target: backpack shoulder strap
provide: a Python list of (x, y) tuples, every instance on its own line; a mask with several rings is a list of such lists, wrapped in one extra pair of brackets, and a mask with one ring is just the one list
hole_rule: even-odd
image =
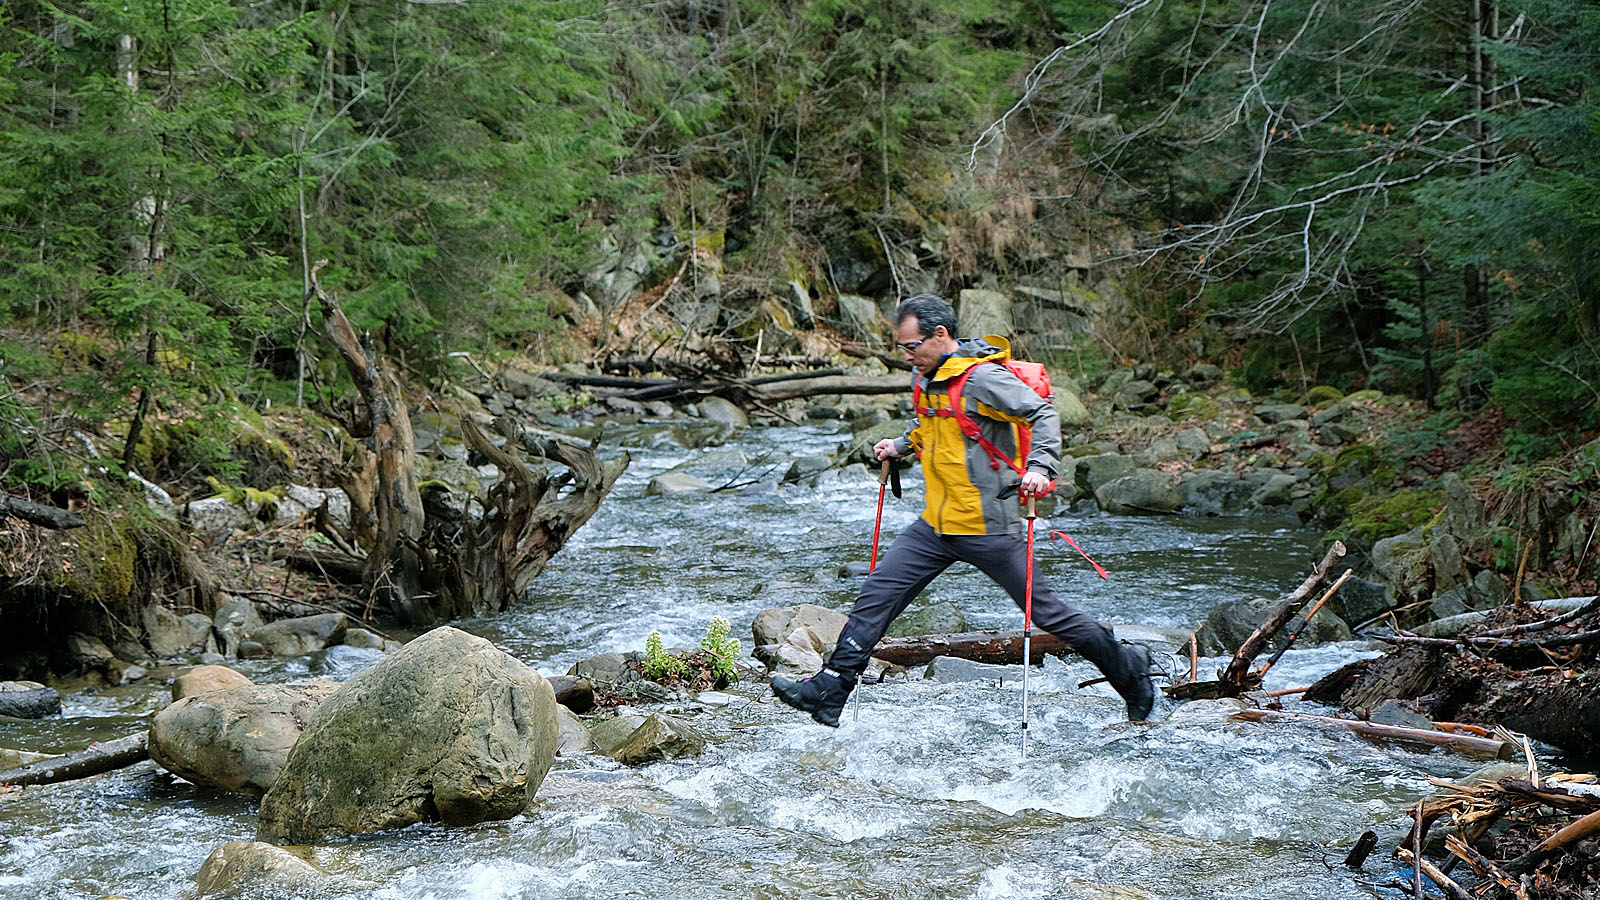
[[(948, 393), (951, 412), (964, 436), (977, 442), (990, 459), (991, 468), (998, 470), (1003, 464), (1021, 476), (1026, 470), (984, 437), (980, 429), (965, 412), (963, 396), (965, 383), (980, 365), (997, 364), (985, 362), (973, 366), (952, 382)], [(1018, 429), (1023, 458), (1027, 457), (1030, 432), (1026, 425), (1019, 425)]]

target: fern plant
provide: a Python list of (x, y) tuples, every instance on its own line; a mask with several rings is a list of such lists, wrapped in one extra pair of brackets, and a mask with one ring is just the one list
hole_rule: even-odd
[(724, 685), (738, 681), (738, 676), (734, 664), (740, 653), (740, 641), (729, 636), (730, 624), (726, 617), (714, 616), (710, 620), (706, 634), (701, 641), (701, 648), (705, 652), (712, 672), (718, 685)]
[(687, 667), (683, 660), (665, 651), (658, 631), (652, 631), (646, 640), (645, 655), (642, 665), (645, 676), (656, 681), (669, 677), (682, 677), (687, 671)]

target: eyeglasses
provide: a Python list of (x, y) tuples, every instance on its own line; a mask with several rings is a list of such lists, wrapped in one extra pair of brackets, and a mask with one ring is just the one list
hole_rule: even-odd
[(900, 343), (896, 345), (906, 353), (914, 352), (918, 347), (924, 343), (926, 339), (922, 339), (911, 343)]

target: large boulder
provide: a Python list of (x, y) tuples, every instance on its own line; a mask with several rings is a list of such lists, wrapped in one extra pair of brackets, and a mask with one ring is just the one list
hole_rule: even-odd
[(211, 635), (211, 619), (201, 614), (179, 615), (173, 611), (159, 605), (150, 605), (141, 610), (141, 620), (145, 633), (145, 643), (157, 658), (173, 657), (204, 648)]
[(722, 425), (734, 432), (743, 431), (748, 425), (748, 418), (744, 411), (730, 401), (718, 396), (707, 396), (699, 401), (698, 408), (702, 418)]
[(151, 758), (165, 769), (197, 785), (259, 797), (275, 784), (293, 747), (318, 707), (341, 686), (334, 681), (279, 685), (246, 685), (205, 692), (179, 700), (159, 712), (150, 725), (148, 745)]
[(304, 889), (307, 885), (327, 877), (328, 873), (302, 857), (287, 850), (267, 843), (250, 841), (230, 841), (218, 848), (208, 857), (195, 877), (197, 897), (217, 893), (262, 892), (268, 895), (288, 896)]
[(556, 709), (558, 733), (557, 756), (569, 756), (587, 752), (593, 748), (593, 741), (586, 725), (577, 715), (565, 706), (558, 704)]
[(208, 692), (252, 685), (251, 679), (235, 670), (223, 665), (203, 665), (184, 671), (175, 677), (171, 689), (173, 701), (177, 701)]
[(249, 637), (254, 629), (264, 624), (253, 605), (246, 597), (231, 597), (222, 603), (213, 617), (213, 628), (220, 643), (220, 652), (225, 656), (234, 657), (238, 655), (239, 644)]
[(793, 606), (765, 610), (757, 614), (752, 625), (755, 646), (782, 644), (790, 633), (803, 628), (808, 629), (820, 639), (830, 649), (837, 642), (839, 635), (848, 619), (846, 614), (811, 604), (801, 604)]
[(1236, 473), (1228, 470), (1198, 469), (1184, 473), (1178, 487), (1184, 508), (1187, 512), (1210, 515), (1223, 515), (1236, 513), (1242, 509), (1248, 501), (1254, 489)]
[(963, 289), (959, 293), (955, 306), (958, 316), (958, 331), (962, 337), (977, 338), (992, 334), (1009, 335), (1014, 332), (1011, 301), (1006, 295), (996, 291), (984, 289)]
[(253, 629), (250, 634), (251, 639), (261, 644), (273, 655), (279, 657), (290, 657), (301, 656), (336, 645), (341, 643), (349, 626), (348, 618), (342, 613), (326, 613), (316, 615), (278, 620)]
[(890, 332), (890, 328), (875, 303), (869, 298), (857, 295), (841, 294), (837, 299), (839, 318), (841, 330), (848, 338), (876, 345)]
[(1073, 479), (1080, 493), (1091, 497), (1099, 487), (1116, 479), (1132, 474), (1137, 467), (1132, 457), (1115, 454), (1100, 454), (1077, 458), (1073, 465)]
[(635, 651), (628, 653), (604, 653), (589, 657), (574, 664), (569, 670), (568, 675), (578, 679), (587, 681), (590, 685), (605, 688), (612, 688), (636, 679), (638, 674), (627, 665), (631, 661), (642, 659), (642, 655)]
[(644, 715), (625, 712), (615, 717), (598, 722), (589, 731), (598, 751), (625, 765), (641, 765), (653, 761), (699, 755), (706, 743), (703, 736), (685, 722), (672, 716), (659, 713)]
[(1170, 474), (1154, 469), (1137, 469), (1131, 474), (1114, 480), (1099, 487), (1094, 494), (1097, 503), (1102, 511), (1114, 514), (1140, 512), (1169, 513), (1179, 511), (1185, 503), (1176, 485), (1176, 479)]
[(419, 637), (351, 679), (319, 708), (291, 753), (277, 784), (263, 797), (259, 814), (259, 837), (270, 841), (309, 842), (333, 835), (369, 833), (431, 820), (454, 826), (510, 818), (528, 809), (554, 758), (558, 736), (554, 693), (539, 673), (478, 637), (442, 626)]
[(1062, 385), (1053, 385), (1053, 405), (1057, 411), (1062, 429), (1085, 426), (1091, 421), (1091, 414), (1076, 392)]
[(0, 681), (0, 716), (28, 719), (36, 719), (58, 714), (61, 710), (61, 696), (55, 689), (37, 682), (27, 681)]

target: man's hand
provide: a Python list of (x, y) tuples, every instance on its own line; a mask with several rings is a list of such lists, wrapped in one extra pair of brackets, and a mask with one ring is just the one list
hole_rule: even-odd
[(1021, 477), (1019, 494), (1024, 498), (1029, 495), (1042, 496), (1049, 492), (1052, 488), (1052, 483), (1047, 477), (1037, 472), (1029, 471)]
[(892, 458), (898, 458), (900, 454), (896, 446), (896, 442), (893, 438), (882, 440), (875, 444), (873, 450), (876, 458), (880, 460)]

